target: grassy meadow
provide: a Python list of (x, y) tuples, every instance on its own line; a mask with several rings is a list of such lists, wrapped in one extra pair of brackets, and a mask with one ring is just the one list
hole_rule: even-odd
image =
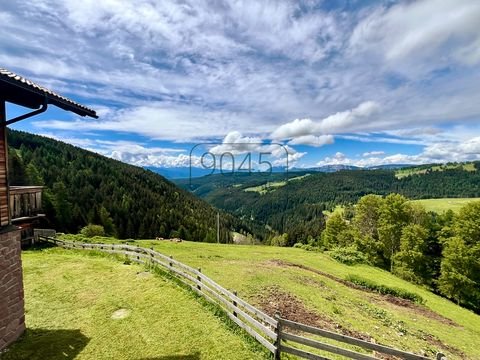
[(423, 205), (427, 211), (432, 211), (438, 213), (442, 213), (446, 211), (451, 210), (457, 212), (465, 205), (473, 201), (479, 201), (480, 198), (440, 198), (438, 199), (430, 199), (412, 200), (413, 203), (417, 203)]
[(266, 353), (234, 328), (230, 327), (192, 294), (166, 278), (145, 271), (143, 267), (135, 264), (127, 265), (113, 257), (95, 256), (82, 252), (51, 248), (43, 250), (27, 251), (22, 252), (25, 288), (27, 331), (23, 337), (0, 356), (1, 360), (114, 359), (158, 359), (183, 359), (188, 360), (211, 359), (262, 359), (266, 357)]
[[(140, 265), (127, 265), (113, 257), (91, 255), (81, 251), (51, 248), (42, 250), (30, 250), (23, 253), (24, 276), (25, 280), (27, 333), (1, 359), (94, 359), (99, 358), (132, 359), (261, 359), (269, 357), (240, 332), (230, 327), (199, 299), (167, 278), (149, 273)], [(302, 249), (247, 245), (234, 245), (146, 240), (139, 240), (131, 243), (156, 250), (201, 270), (208, 276), (256, 306), (273, 315), (278, 311), (285, 318), (432, 357), (438, 352), (443, 352), (450, 359), (480, 359), (480, 316), (430, 292), (426, 289), (402, 280), (385, 271), (365, 265), (348, 266), (337, 262), (324, 253), (306, 251)], [(351, 275), (356, 275), (376, 283), (412, 292), (424, 298), (423, 305), (353, 287), (345, 280)], [(125, 319), (112, 319), (118, 310), (127, 311), (128, 315)], [(111, 238), (95, 238), (90, 241), (108, 243), (121, 241)], [(82, 240), (81, 236), (68, 235), (68, 239)]]
[(425, 174), (429, 171), (444, 171), (450, 169), (461, 169), (467, 171), (476, 171), (475, 167), (473, 163), (455, 163), (451, 164), (441, 164), (429, 166), (425, 166), (409, 167), (401, 169), (396, 170), (395, 176), (399, 179), (412, 175), (418, 175)]
[[(426, 288), (409, 283), (383, 270), (365, 265), (348, 266), (337, 262), (326, 254), (306, 251), (302, 249), (247, 245), (233, 245), (185, 242), (141, 240), (132, 243), (139, 246), (150, 247), (201, 270), (208, 276), (229, 289), (237, 291), (239, 295), (272, 315), (277, 311), (287, 318), (385, 344), (433, 357), (437, 351), (447, 354), (449, 359), (480, 359), (480, 316), (432, 293)], [(425, 300), (422, 305), (352, 287), (343, 281), (350, 275), (356, 275), (374, 282), (415, 293)], [(102, 242), (119, 242), (109, 238), (100, 238)]]

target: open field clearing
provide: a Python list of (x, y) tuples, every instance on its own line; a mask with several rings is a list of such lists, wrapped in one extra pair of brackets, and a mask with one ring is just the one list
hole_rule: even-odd
[(438, 199), (430, 199), (412, 200), (412, 202), (420, 204), (424, 206), (427, 211), (432, 211), (438, 213), (442, 213), (446, 211), (451, 210), (455, 212), (459, 211), (464, 205), (473, 201), (480, 201), (480, 198), (442, 198)]
[(264, 184), (258, 186), (245, 188), (244, 191), (247, 192), (256, 192), (262, 195), (266, 194), (268, 191), (272, 191), (276, 189), (277, 188), (285, 186), (289, 182), (293, 181), (297, 181), (305, 178), (311, 174), (305, 174), (305, 175), (289, 178), (288, 179), (283, 181), (267, 182)]
[(401, 169), (396, 170), (395, 176), (399, 179), (412, 175), (416, 175), (425, 174), (430, 171), (443, 171), (451, 169), (461, 169), (467, 171), (476, 171), (475, 167), (473, 163), (467, 163), (463, 164), (452, 164), (436, 165), (425, 167), (420, 166), (418, 167), (412, 167)]
[(127, 265), (111, 257), (91, 256), (86, 253), (51, 248), (51, 249), (23, 252), (23, 261), (25, 285), (27, 333), (2, 356), (1, 360), (26, 359), (32, 360), (81, 359), (185, 359), (191, 360), (204, 359), (263, 359), (266, 355), (236, 330), (229, 327), (193, 295), (170, 280), (146, 271), (143, 267), (135, 264)]

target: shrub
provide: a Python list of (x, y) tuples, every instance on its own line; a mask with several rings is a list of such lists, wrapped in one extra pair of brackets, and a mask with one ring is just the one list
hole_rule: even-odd
[(348, 265), (352, 265), (364, 263), (369, 263), (366, 255), (360, 251), (355, 247), (346, 247), (344, 248), (336, 248), (329, 252), (330, 256), (337, 261)]
[(82, 229), (80, 233), (84, 236), (90, 238), (94, 237), (95, 236), (105, 236), (105, 231), (103, 227), (104, 226), (98, 225), (89, 224), (83, 228)]
[(288, 234), (285, 233), (285, 234), (274, 236), (275, 237), (271, 238), (270, 243), (271, 246), (278, 246), (283, 247), (287, 246), (288, 242)]
[(295, 248), (299, 248), (303, 249), (307, 251), (321, 251), (321, 249), (319, 247), (308, 244), (299, 243), (295, 243), (293, 247)]
[(412, 301), (420, 304), (424, 303), (424, 299), (419, 295), (415, 293), (402, 289), (398, 288), (390, 287), (383, 285), (378, 284), (370, 280), (360, 277), (356, 275), (351, 274), (346, 277), (346, 280), (362, 287), (384, 295), (390, 295)]

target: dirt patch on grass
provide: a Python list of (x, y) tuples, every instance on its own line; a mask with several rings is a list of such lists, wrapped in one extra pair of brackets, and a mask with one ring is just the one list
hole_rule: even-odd
[(370, 293), (375, 294), (372, 298), (376, 301), (385, 301), (399, 307), (411, 309), (415, 313), (451, 326), (462, 327), (452, 320), (445, 317), (421, 305), (415, 303), (409, 300), (393, 296), (394, 295), (385, 295), (376, 293), (370, 290), (346, 280), (320, 270), (303, 265), (290, 262), (278, 259), (273, 259), (266, 262), (265, 263), (272, 266), (289, 267), (294, 267), (315, 273), (342, 284), (348, 287)]
[(434, 336), (429, 334), (427, 334), (422, 338), (430, 344), (442, 350), (442, 351), (446, 351), (452, 354), (461, 359), (468, 359), (468, 358), (464, 352), (456, 348), (449, 345), (444, 344), (443, 342)]
[(259, 304), (264, 311), (271, 316), (273, 316), (278, 313), (282, 317), (292, 321), (299, 322), (307, 325), (316, 326), (321, 322), (321, 317), (316, 313), (307, 309), (302, 302), (296, 297), (282, 290), (278, 286), (273, 286), (268, 288), (266, 292), (260, 295)]
[(463, 328), (452, 320), (441, 315), (423, 306), (417, 304), (409, 300), (404, 299), (400, 298), (390, 295), (380, 295), (380, 297), (376, 296), (372, 296), (372, 300), (378, 303), (384, 301), (385, 301), (397, 307), (401, 307), (403, 309), (407, 308), (410, 311), (418, 315), (420, 315), (447, 325), (452, 326), (459, 328)]
[(305, 307), (302, 301), (295, 296), (284, 291), (277, 286), (271, 286), (259, 296), (258, 303), (260, 308), (271, 317), (278, 313), (284, 318), (293, 321), (343, 334), (364, 340), (371, 341), (371, 337), (367, 335), (354, 330), (348, 329), (337, 323), (331, 319), (323, 315), (321, 315)]
[[(359, 339), (375, 343), (375, 339), (367, 334), (347, 328), (327, 317), (307, 308), (300, 299), (276, 286), (269, 286), (258, 298), (258, 307), (271, 316), (278, 314), (282, 317), (289, 320), (320, 328)], [(424, 334), (420, 337), (433, 346), (442, 351), (451, 353), (461, 359), (467, 359), (466, 355), (460, 350), (445, 344), (431, 334)], [(400, 358), (390, 355), (373, 352), (377, 358), (385, 360), (399, 360)], [(298, 332), (288, 328), (289, 332), (296, 333)], [(403, 302), (409, 300), (399, 299)]]

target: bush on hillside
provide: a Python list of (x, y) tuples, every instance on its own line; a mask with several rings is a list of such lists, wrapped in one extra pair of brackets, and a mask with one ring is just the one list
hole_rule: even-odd
[(283, 247), (287, 246), (288, 242), (288, 234), (284, 233), (285, 234), (275, 236), (270, 239), (270, 245), (273, 246), (278, 246)]
[(347, 265), (364, 264), (369, 263), (366, 255), (360, 251), (355, 247), (349, 247), (341, 248), (338, 247), (329, 252), (329, 254), (331, 257), (337, 261)]
[(402, 289), (398, 288), (390, 287), (383, 285), (378, 284), (368, 279), (366, 279), (356, 275), (351, 274), (346, 277), (346, 280), (360, 286), (378, 293), (385, 295), (390, 295), (412, 301), (413, 302), (423, 304), (424, 300), (421, 296), (415, 293)]
[(310, 244), (297, 243), (292, 247), (296, 248), (300, 248), (303, 249), (307, 251), (317, 251), (319, 252), (323, 250), (317, 246), (310, 245)]
[(81, 229), (81, 234), (86, 237), (91, 238), (95, 236), (105, 236), (105, 231), (103, 226), (99, 225), (89, 224)]

